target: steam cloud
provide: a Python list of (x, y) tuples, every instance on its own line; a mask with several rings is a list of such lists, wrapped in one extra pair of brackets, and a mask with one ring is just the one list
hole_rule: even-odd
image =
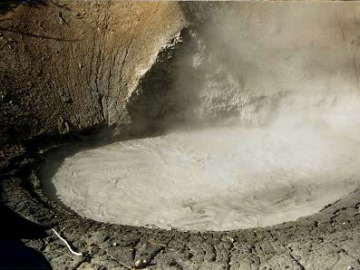
[(203, 20), (203, 24), (189, 32), (187, 47), (179, 51), (176, 59), (177, 74), (169, 103), (177, 108), (177, 112), (166, 119), (171, 124), (180, 120), (190, 123), (212, 122), (211, 127), (181, 130), (175, 125), (163, 136), (116, 143), (105, 147), (82, 152), (67, 158), (53, 179), (59, 198), (82, 215), (98, 220), (124, 224), (158, 226), (164, 228), (207, 230), (226, 230), (271, 225), (317, 212), (325, 205), (347, 194), (359, 186), (360, 176), (360, 116), (360, 68), (359, 56), (360, 34), (359, 30), (360, 6), (353, 3), (332, 4), (314, 3), (230, 3), (226, 6), (211, 6), (209, 12), (212, 16)]
[(233, 3), (228, 8), (220, 9), (210, 8), (213, 14), (210, 21), (207, 21), (192, 34), (192, 51), (179, 58), (178, 76), (175, 85), (176, 100), (181, 100), (186, 120), (214, 118), (223, 115), (232, 115), (243, 124), (268, 124), (270, 120), (284, 114), (283, 109), (294, 113), (326, 107), (343, 98), (356, 97), (360, 91), (359, 47), (360, 35), (358, 28), (358, 5), (333, 5), (298, 3), (269, 4), (265, 3)]

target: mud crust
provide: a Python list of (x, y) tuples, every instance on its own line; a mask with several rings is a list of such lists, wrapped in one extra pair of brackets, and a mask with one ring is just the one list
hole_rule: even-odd
[[(24, 244), (42, 253), (47, 259), (54, 269), (131, 269), (131, 265), (138, 259), (145, 259), (150, 262), (146, 269), (348, 269), (348, 267), (360, 267), (360, 191), (355, 192), (327, 207), (319, 213), (309, 217), (271, 227), (225, 232), (182, 232), (174, 230), (169, 231), (99, 223), (81, 217), (48, 200), (42, 193), (38, 172), (42, 162), (48, 153), (57, 148), (76, 141), (68, 138), (57, 139), (53, 138), (46, 143), (26, 148), (25, 154), (11, 160), (10, 165), (2, 170), (3, 179), (2, 184), (3, 192), (2, 196), (4, 204), (13, 211), (38, 224), (50, 228), (54, 228), (62, 234), (76, 250), (85, 253), (82, 257), (73, 256), (61, 241), (52, 234), (40, 239), (23, 239)], [(94, 137), (84, 135), (77, 140), (85, 141)]]

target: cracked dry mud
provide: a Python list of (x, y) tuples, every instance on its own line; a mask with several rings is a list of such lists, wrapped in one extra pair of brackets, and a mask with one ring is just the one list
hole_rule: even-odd
[[(42, 192), (38, 172), (47, 154), (57, 147), (63, 147), (77, 140), (106, 141), (114, 135), (131, 136), (144, 129), (144, 115), (149, 116), (145, 121), (150, 123), (146, 128), (155, 126), (161, 110), (155, 107), (147, 108), (148, 102), (161, 101), (155, 92), (169, 84), (174, 66), (170, 60), (181, 47), (173, 46), (179, 34), (189, 25), (211, 20), (207, 15), (233, 4), (177, 3), (83, 2), (56, 1), (45, 3), (12, 5), (8, 12), (1, 12), (0, 23), (0, 84), (1, 98), (0, 123), (2, 203), (11, 210), (48, 229), (55, 228), (68, 241), (75, 251), (83, 252), (84, 256), (74, 256), (54, 234), (50, 233), (44, 237), (25, 237), (21, 240), (27, 246), (42, 253), (54, 269), (130, 269), (135, 261), (145, 258), (149, 263), (145, 269), (230, 269), (337, 269), (360, 268), (360, 191), (356, 191), (328, 206), (317, 214), (294, 221), (270, 227), (224, 232), (185, 232), (106, 224), (85, 219), (46, 198)], [(339, 23), (342, 32), (346, 27), (347, 20), (340, 16)], [(356, 3), (348, 3), (347, 10), (356, 10)], [(144, 93), (148, 98), (154, 95), (155, 99), (141, 99)], [(12, 223), (1, 218), (2, 223)], [(354, 51), (354, 60), (358, 54)]]
[[(52, 234), (42, 239), (22, 240), (26, 245), (42, 252), (55, 269), (130, 269), (133, 262), (139, 259), (145, 259), (151, 263), (146, 269), (348, 269), (348, 267), (360, 267), (359, 255), (360, 251), (359, 243), (360, 239), (360, 192), (357, 191), (329, 206), (317, 214), (297, 221), (271, 227), (227, 232), (181, 232), (174, 230), (158, 230), (100, 223), (84, 219), (57, 206), (43, 198), (40, 192), (38, 197), (20, 186), (16, 177), (10, 177), (4, 183), (4, 201), (8, 207), (35, 222), (42, 225), (53, 226), (71, 245), (75, 250), (83, 252), (84, 256), (79, 257), (72, 255), (61, 241)], [(37, 177), (32, 174), (32, 182)]]

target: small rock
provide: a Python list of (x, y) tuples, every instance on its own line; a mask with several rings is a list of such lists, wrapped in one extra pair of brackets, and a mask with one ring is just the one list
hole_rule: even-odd
[(58, 124), (58, 129), (60, 134), (64, 134), (69, 132), (70, 130), (68, 123), (61, 117), (60, 118)]
[(148, 261), (145, 259), (139, 259), (135, 261), (132, 267), (134, 269), (140, 269), (144, 268), (148, 265)]

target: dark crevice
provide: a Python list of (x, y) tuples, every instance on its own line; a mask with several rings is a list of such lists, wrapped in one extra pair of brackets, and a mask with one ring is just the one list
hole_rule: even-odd
[(14, 29), (9, 29), (1, 27), (0, 26), (0, 31), (9, 32), (26, 36), (34, 38), (48, 39), (63, 42), (77, 42), (82, 40), (80, 39), (67, 39), (58, 37), (54, 37), (43, 35), (38, 34), (30, 33), (25, 32)]

